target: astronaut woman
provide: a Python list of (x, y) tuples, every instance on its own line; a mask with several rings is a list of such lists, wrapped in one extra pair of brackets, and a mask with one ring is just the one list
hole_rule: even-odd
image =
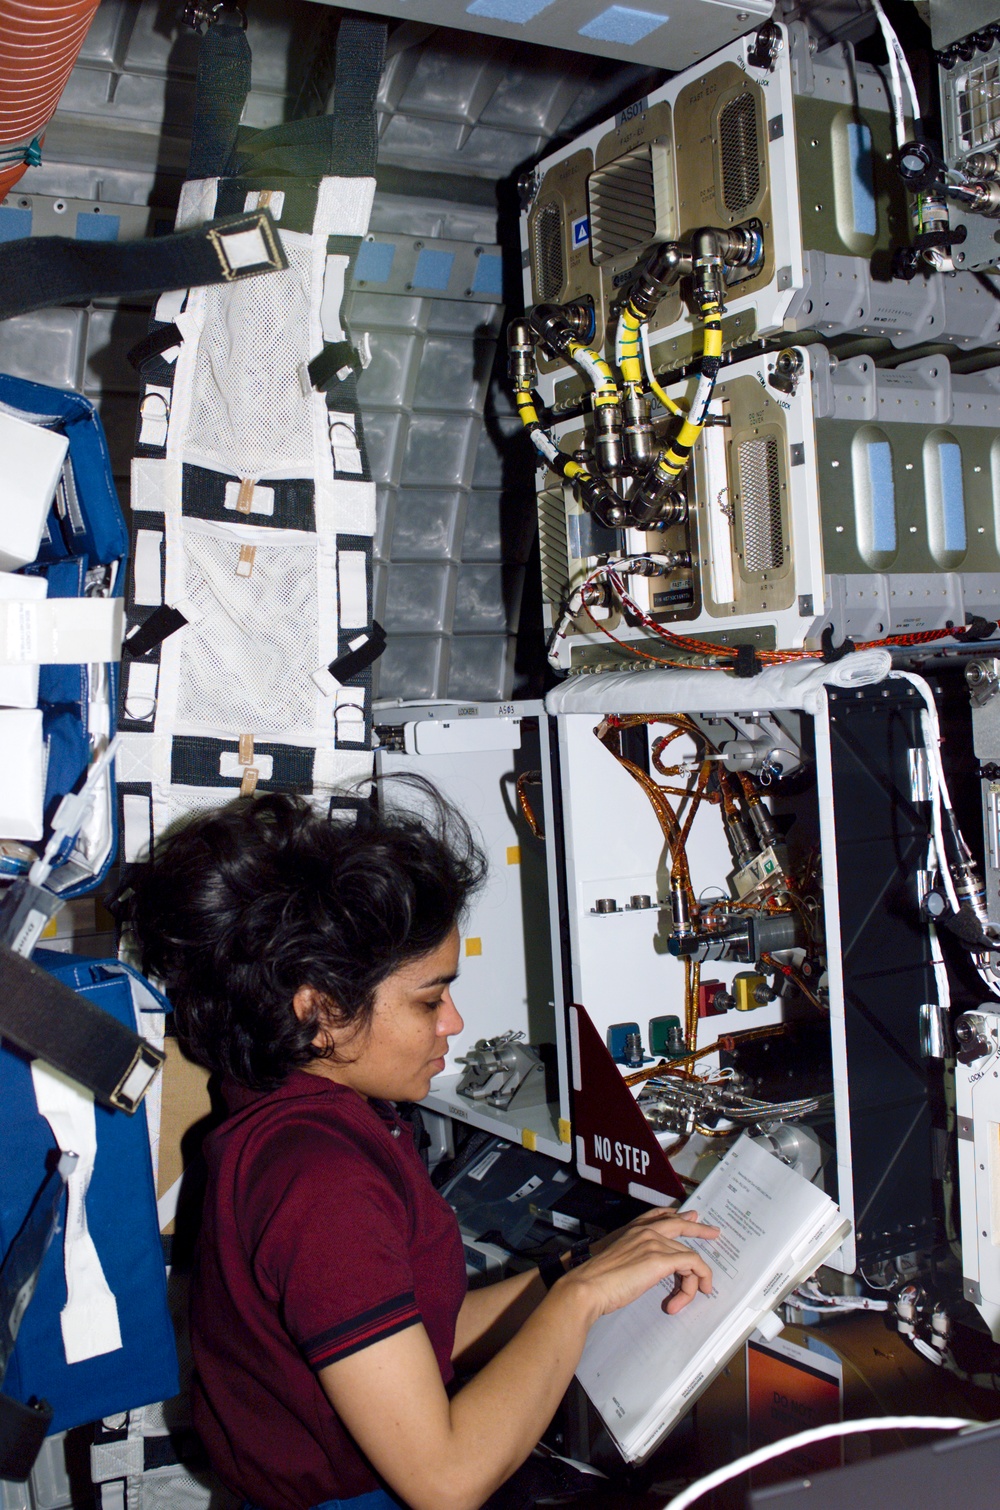
[[(355, 823), (323, 820), (298, 799), (272, 794), (197, 817), (161, 845), (134, 892), (133, 919), (145, 968), (162, 981), (174, 1005), (177, 1035), (188, 1054), (218, 1075), (230, 1116), (206, 1141), (208, 1184), (192, 1290), (193, 1410), (196, 1425), (221, 1479), (259, 1510), (301, 1510), (347, 1504), (362, 1510), (477, 1510), (531, 1453), (571, 1380), (590, 1326), (667, 1276), (676, 1276), (670, 1312), (712, 1287), (707, 1264), (679, 1238), (717, 1235), (693, 1219), (651, 1211), (565, 1271), (561, 1262), (467, 1293), (462, 1245), (454, 1215), (432, 1185), (395, 1104), (422, 1101), (463, 1023), (452, 998), (463, 908), (483, 877), (484, 863), (462, 822), (441, 803), (433, 822), (389, 811)], [(476, 1370), (468, 1383), (449, 1391), (455, 1372)]]

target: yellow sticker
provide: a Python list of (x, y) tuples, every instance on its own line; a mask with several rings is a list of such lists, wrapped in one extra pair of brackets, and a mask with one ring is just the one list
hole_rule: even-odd
[(58, 918), (54, 915), (45, 925), (38, 937), (40, 940), (49, 939), (55, 939), (58, 935), (57, 930)]
[(482, 955), (482, 942), (481, 938), (475, 937), (468, 937), (465, 941), (465, 952), (467, 957), (478, 956)]
[(561, 1117), (558, 1121), (558, 1134), (560, 1142), (567, 1144), (571, 1144), (571, 1125), (569, 1120)]
[(524, 1127), (521, 1131), (521, 1136), (522, 1146), (529, 1151), (535, 1151), (537, 1144), (537, 1134), (532, 1130)]
[(508, 865), (516, 865), (521, 863), (521, 850), (519, 845), (508, 846), (506, 850), (506, 859)]

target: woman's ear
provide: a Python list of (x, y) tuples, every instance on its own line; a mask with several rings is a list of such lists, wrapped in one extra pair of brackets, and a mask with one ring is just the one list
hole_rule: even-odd
[(325, 1050), (330, 1047), (331, 1041), (329, 1004), (327, 998), (313, 986), (305, 985), (298, 988), (293, 998), (293, 1008), (299, 1021), (303, 1023), (313, 1020), (317, 1023), (317, 1030), (312, 1042), (314, 1047)]

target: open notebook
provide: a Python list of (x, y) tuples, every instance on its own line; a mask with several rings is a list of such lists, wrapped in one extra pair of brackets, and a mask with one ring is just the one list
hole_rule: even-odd
[(766, 1316), (841, 1243), (851, 1227), (830, 1198), (744, 1134), (698, 1188), (690, 1203), (702, 1222), (721, 1228), (719, 1240), (686, 1240), (703, 1253), (713, 1272), (713, 1295), (700, 1294), (679, 1314), (667, 1315), (661, 1307), (674, 1290), (671, 1276), (629, 1305), (597, 1321), (589, 1335), (576, 1375), (627, 1462), (642, 1462)]

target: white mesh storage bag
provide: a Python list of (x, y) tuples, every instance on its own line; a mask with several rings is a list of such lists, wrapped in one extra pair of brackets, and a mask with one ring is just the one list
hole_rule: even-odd
[[(239, 136), (225, 176), (191, 179), (184, 185), (176, 225), (185, 229), (245, 210), (269, 209), (288, 268), (259, 277), (167, 294), (159, 300), (139, 364), (143, 382), (132, 476), (133, 554), (126, 598), (128, 627), (122, 677), (119, 776), (124, 859), (139, 862), (159, 833), (184, 814), (240, 796), (281, 789), (304, 794), (325, 809), (371, 775), (371, 663), (385, 639), (370, 613), (375, 500), (355, 387), (358, 359), (340, 320), (345, 283), (368, 221), (374, 189), (374, 97), (382, 44), (370, 44), (362, 69), (338, 66), (339, 114)], [(260, 256), (258, 246), (234, 247), (230, 237), (225, 254), (234, 264)], [(343, 27), (383, 34), (373, 22), (343, 22)]]

